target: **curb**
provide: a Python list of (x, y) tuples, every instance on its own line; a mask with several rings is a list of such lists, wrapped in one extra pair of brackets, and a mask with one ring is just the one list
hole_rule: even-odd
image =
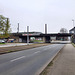
[(40, 75), (48, 65), (59, 53), (66, 45), (65, 45), (52, 57), (40, 70), (34, 75)]
[(75, 46), (75, 44), (73, 43), (72, 44), (74, 48)]

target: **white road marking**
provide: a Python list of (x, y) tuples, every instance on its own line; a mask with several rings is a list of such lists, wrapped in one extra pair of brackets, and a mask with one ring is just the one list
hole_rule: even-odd
[(41, 52), (39, 51), (38, 51), (33, 54), (35, 54)]
[[(22, 56), (18, 58), (15, 58), (16, 59), (10, 60), (10, 62), (13, 62), (17, 60), (22, 59), (22, 58), (25, 58), (26, 56)], [(34, 54), (36, 54), (42, 51), (37, 51), (37, 52), (34, 52)], [(48, 49), (45, 49), (43, 51), (47, 51)], [(30, 56), (33, 55), (32, 53)], [(53, 47), (50, 47), (50, 48), (53, 48)], [(55, 46), (54, 47), (55, 47)]]
[(11, 62), (21, 59), (26, 57), (27, 56), (23, 56), (12, 60), (9, 61)]
[(46, 51), (52, 48), (56, 47), (57, 46), (54, 46), (47, 48), (42, 51)]

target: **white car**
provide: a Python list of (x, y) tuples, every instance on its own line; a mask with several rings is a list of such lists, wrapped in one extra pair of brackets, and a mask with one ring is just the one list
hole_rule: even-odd
[(0, 43), (5, 43), (5, 41), (4, 40), (0, 40)]

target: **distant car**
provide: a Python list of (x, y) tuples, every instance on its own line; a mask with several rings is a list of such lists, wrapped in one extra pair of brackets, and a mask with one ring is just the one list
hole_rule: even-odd
[(0, 43), (5, 43), (5, 41), (4, 40), (0, 40)]

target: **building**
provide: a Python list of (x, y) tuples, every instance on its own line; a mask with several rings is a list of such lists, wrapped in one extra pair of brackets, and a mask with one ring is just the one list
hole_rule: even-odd
[(69, 29), (69, 33), (71, 33), (72, 34), (71, 39), (72, 42), (75, 43), (75, 27), (73, 28), (70, 30)]
[(69, 33), (75, 34), (75, 27), (70, 30), (69, 29)]

